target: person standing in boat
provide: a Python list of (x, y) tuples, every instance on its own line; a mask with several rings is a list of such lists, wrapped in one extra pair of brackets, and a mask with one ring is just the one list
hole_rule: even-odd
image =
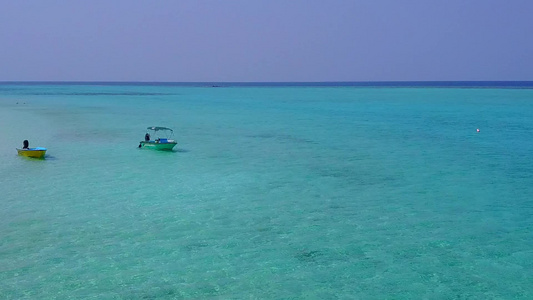
[(150, 134), (148, 133), (147, 132), (145, 136), (145, 140), (147, 143), (150, 139)]
[(23, 143), (23, 149), (29, 149), (29, 144), (28, 140), (24, 140)]

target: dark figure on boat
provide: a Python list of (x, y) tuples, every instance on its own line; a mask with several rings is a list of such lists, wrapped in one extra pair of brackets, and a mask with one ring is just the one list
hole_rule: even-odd
[(24, 140), (23, 143), (23, 149), (29, 149), (29, 144), (28, 140)]
[(145, 141), (149, 142), (148, 141), (150, 140), (150, 136), (149, 133), (146, 133), (145, 137)]

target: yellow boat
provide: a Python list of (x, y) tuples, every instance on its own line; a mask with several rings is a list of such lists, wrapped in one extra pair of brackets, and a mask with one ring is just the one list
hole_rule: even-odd
[(34, 158), (44, 158), (45, 154), (47, 149), (45, 148), (39, 147), (35, 147), (37, 148), (32, 148), (22, 149), (16, 148), (18, 155)]

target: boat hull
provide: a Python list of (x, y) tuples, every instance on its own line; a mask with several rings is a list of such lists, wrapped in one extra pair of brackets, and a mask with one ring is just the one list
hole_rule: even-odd
[(21, 149), (17, 148), (18, 155), (33, 158), (44, 158), (46, 153), (47, 148), (37, 148)]
[(153, 141), (141, 141), (140, 143), (140, 147), (143, 148), (147, 148), (157, 150), (168, 151), (172, 151), (172, 150), (177, 143), (175, 142), (168, 142), (164, 143)]

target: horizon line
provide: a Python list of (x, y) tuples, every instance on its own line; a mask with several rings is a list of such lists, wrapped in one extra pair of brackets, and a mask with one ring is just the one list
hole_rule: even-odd
[(13, 83), (11, 82), (20, 83), (48, 82), (75, 83), (378, 83), (401, 82), (409, 83), (410, 82), (533, 82), (533, 80), (372, 80), (350, 81), (337, 81), (333, 80), (321, 81), (152, 81), (134, 80), (130, 81), (124, 80), (0, 80), (0, 83)]

